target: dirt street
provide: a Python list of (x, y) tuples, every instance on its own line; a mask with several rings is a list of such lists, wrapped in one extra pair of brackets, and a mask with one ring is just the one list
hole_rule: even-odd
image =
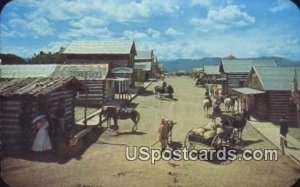
[[(152, 92), (155, 85), (162, 83), (160, 82), (155, 82), (147, 88), (147, 92), (133, 100), (133, 102), (140, 113), (141, 117), (138, 128), (138, 133), (134, 134), (130, 133), (132, 122), (128, 120), (119, 121), (120, 128), (118, 136), (114, 136), (111, 131), (106, 131), (96, 138), (96, 141), (87, 148), (80, 157), (75, 158), (63, 163), (58, 162), (54, 159), (51, 160), (15, 158), (5, 158), (2, 162), (2, 176), (9, 185), (14, 186), (75, 186), (79, 187), (84, 186), (107, 186), (111, 187), (120, 186), (240, 186), (289, 186), (300, 178), (300, 167), (288, 158), (282, 155), (278, 151), (278, 161), (233, 161), (224, 165), (218, 162), (198, 161), (158, 161), (153, 165), (148, 161), (127, 161), (125, 158), (125, 145), (129, 145), (132, 151), (132, 146), (146, 146), (159, 149), (160, 145), (159, 143), (151, 147), (154, 142), (158, 140), (158, 130), (161, 117), (166, 117), (177, 122), (173, 130), (173, 139), (178, 145), (183, 144), (186, 134), (190, 129), (205, 125), (211, 120), (205, 117), (202, 107), (202, 100), (204, 96), (204, 89), (195, 87), (192, 79), (188, 77), (171, 77), (166, 79), (167, 83), (173, 85), (175, 91), (174, 100), (162, 100), (156, 99)], [(275, 149), (275, 147), (248, 125), (244, 131), (243, 138), (245, 141), (245, 148), (250, 149)], [(44, 155), (39, 155), (38, 159)]]

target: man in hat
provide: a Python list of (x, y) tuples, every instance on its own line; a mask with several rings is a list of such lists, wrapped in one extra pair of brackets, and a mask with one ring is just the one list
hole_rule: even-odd
[(52, 146), (47, 129), (49, 126), (48, 122), (46, 119), (46, 115), (39, 115), (33, 119), (32, 123), (38, 130), (32, 146), (32, 150), (35, 151), (44, 151), (51, 150), (52, 148)]
[(159, 129), (159, 140), (161, 144), (161, 152), (162, 152), (167, 148), (168, 140), (169, 129), (168, 126), (167, 121), (164, 117), (163, 119), (162, 117)]

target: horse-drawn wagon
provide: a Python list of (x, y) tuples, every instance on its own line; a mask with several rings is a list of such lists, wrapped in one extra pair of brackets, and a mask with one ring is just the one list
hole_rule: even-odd
[(211, 122), (204, 126), (189, 130), (185, 138), (184, 145), (189, 149), (194, 149), (198, 145), (203, 145), (210, 146), (211, 149), (219, 149), (226, 146), (226, 147), (235, 148), (240, 143), (242, 139), (241, 140), (242, 131), (246, 124), (246, 117), (242, 114), (222, 114), (221, 119), (221, 124), (218, 124)]

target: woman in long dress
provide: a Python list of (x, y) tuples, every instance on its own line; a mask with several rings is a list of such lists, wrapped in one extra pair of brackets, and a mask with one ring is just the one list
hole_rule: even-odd
[(47, 129), (49, 126), (48, 122), (45, 115), (43, 115), (36, 117), (33, 121), (34, 125), (35, 123), (38, 130), (38, 131), (35, 138), (32, 146), (32, 150), (35, 151), (44, 151), (51, 150), (52, 148), (51, 142), (49, 136)]

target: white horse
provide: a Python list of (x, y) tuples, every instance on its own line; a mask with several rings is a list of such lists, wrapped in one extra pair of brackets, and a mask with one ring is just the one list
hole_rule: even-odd
[(235, 103), (233, 99), (228, 97), (224, 99), (225, 110), (226, 112), (233, 111), (234, 111), (234, 103)]
[(210, 110), (212, 106), (212, 101), (206, 98), (203, 100), (203, 108), (206, 114), (206, 116), (208, 116), (210, 112)]

